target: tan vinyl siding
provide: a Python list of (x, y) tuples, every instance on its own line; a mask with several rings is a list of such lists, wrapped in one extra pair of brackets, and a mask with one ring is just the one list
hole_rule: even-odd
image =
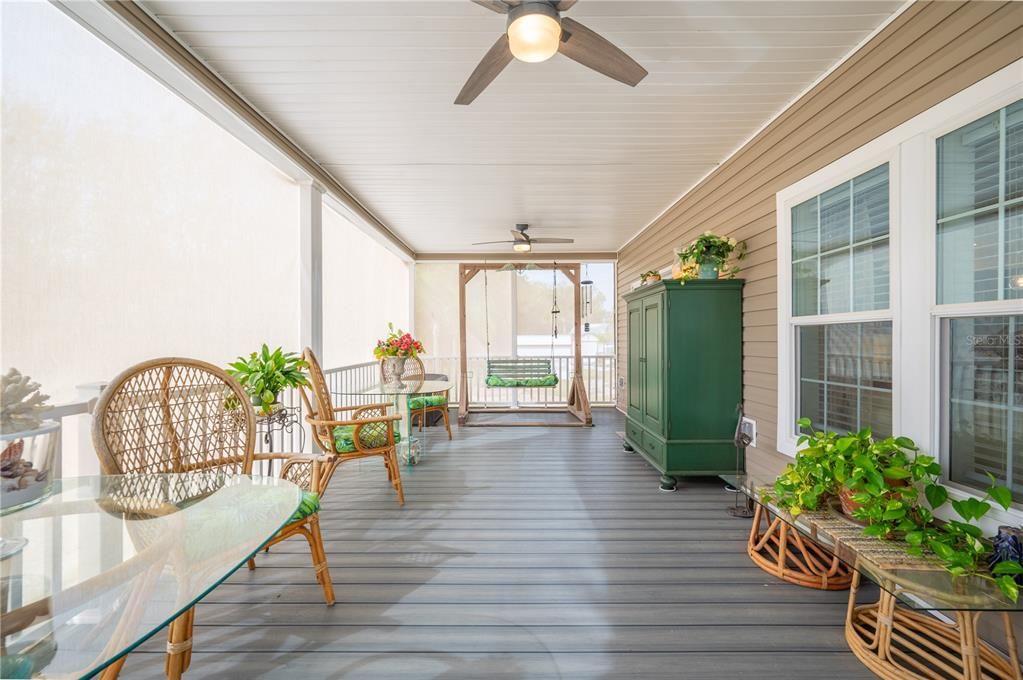
[[(777, 413), (776, 336), (777, 279), (775, 204), (774, 194), (1023, 56), (1023, 3), (966, 2), (915, 3), (686, 195), (618, 253), (618, 291), (627, 292), (643, 270), (664, 268), (673, 261), (673, 249), (705, 230), (746, 240), (750, 250), (741, 275), (747, 280), (744, 296), (744, 398), (746, 412), (758, 422), (758, 449), (750, 452), (750, 468), (776, 468), (783, 460), (775, 445)], [(627, 380), (625, 304), (618, 304), (619, 371)]]

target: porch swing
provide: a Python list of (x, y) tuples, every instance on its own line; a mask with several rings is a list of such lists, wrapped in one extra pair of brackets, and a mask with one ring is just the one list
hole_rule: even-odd
[(560, 311), (557, 304), (557, 292), (556, 285), (557, 271), (552, 269), (553, 304), (551, 314), (552, 319), (551, 348), (550, 359), (533, 357), (497, 359), (491, 359), (489, 333), (489, 294), (487, 270), (484, 270), (485, 334), (486, 361), (487, 373), (484, 384), (492, 388), (553, 388), (559, 384), (558, 376), (553, 372), (554, 344), (558, 336), (557, 323)]
[(489, 294), (487, 272), (492, 271), (519, 270), (522, 264), (462, 263), (459, 267), (459, 323), (460, 327), (459, 424), (485, 426), (547, 426), (556, 425), (592, 426), (592, 414), (582, 374), (582, 343), (580, 264), (538, 263), (528, 265), (530, 269), (551, 270), (556, 282), (557, 272), (561, 272), (574, 286), (575, 307), (573, 372), (564, 409), (576, 419), (570, 422), (503, 420), (499, 422), (470, 422), (470, 415), (483, 411), (490, 413), (552, 413), (559, 409), (549, 407), (489, 407), (469, 404), (470, 390), (468, 364), (466, 322), (466, 285), (481, 271), (484, 275), (486, 352), (486, 374), (483, 384), (489, 388), (554, 388), (560, 384), (560, 378), (553, 370), (554, 344), (558, 334), (558, 309), (556, 286), (553, 294), (551, 344), (551, 354), (549, 358), (531, 357), (503, 359), (492, 359), (490, 353), (489, 328)]

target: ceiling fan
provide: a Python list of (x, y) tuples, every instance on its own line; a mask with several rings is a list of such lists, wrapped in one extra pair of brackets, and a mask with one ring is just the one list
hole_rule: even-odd
[(514, 229), (510, 231), (513, 236), (513, 240), (508, 240), (474, 243), (471, 245), (513, 244), (513, 250), (517, 252), (531, 252), (533, 244), (567, 244), (574, 243), (574, 239), (564, 238), (533, 238), (529, 236), (527, 232), (529, 224), (516, 224)]
[(481, 93), (514, 58), (528, 62), (540, 62), (548, 59), (558, 52), (583, 65), (634, 88), (648, 73), (642, 66), (610, 42), (582, 24), (560, 14), (573, 6), (577, 0), (471, 0), (477, 4), (495, 12), (508, 15), (507, 28), (481, 60), (459, 93), (454, 103), (460, 105), (469, 105)]

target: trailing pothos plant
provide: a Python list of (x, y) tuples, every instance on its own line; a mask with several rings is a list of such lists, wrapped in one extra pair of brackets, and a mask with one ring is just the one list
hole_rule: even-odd
[[(995, 503), (1007, 510), (1012, 503), (1011, 492), (990, 475), (991, 483), (983, 498), (951, 499), (948, 489), (939, 483), (942, 467), (932, 456), (921, 453), (913, 440), (906, 437), (890, 437), (876, 441), (869, 429), (845, 435), (814, 430), (810, 421), (804, 418), (798, 424), (806, 433), (798, 439), (801, 449), (794, 460), (778, 478), (769, 499), (794, 516), (817, 509), (846, 489), (856, 505), (850, 515), (865, 523), (864, 534), (884, 539), (904, 541), (908, 554), (936, 560), (954, 576), (970, 576), (993, 581), (1012, 603), (1019, 599), (1018, 575), (1023, 574), (1023, 565), (1013, 561), (998, 562), (991, 570), (987, 567), (992, 548), (975, 522), (987, 515)], [(948, 505), (955, 514), (955, 519), (939, 520), (936, 513)]]

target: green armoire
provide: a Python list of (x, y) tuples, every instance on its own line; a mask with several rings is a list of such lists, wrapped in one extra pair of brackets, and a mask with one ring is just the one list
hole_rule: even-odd
[(736, 451), (734, 441), (738, 405), (742, 398), (742, 279), (726, 280), (664, 281), (644, 285), (624, 295), (627, 305), (628, 350), (625, 447), (638, 452), (661, 473), (661, 490), (675, 490), (677, 476), (712, 476), (736, 472)]

